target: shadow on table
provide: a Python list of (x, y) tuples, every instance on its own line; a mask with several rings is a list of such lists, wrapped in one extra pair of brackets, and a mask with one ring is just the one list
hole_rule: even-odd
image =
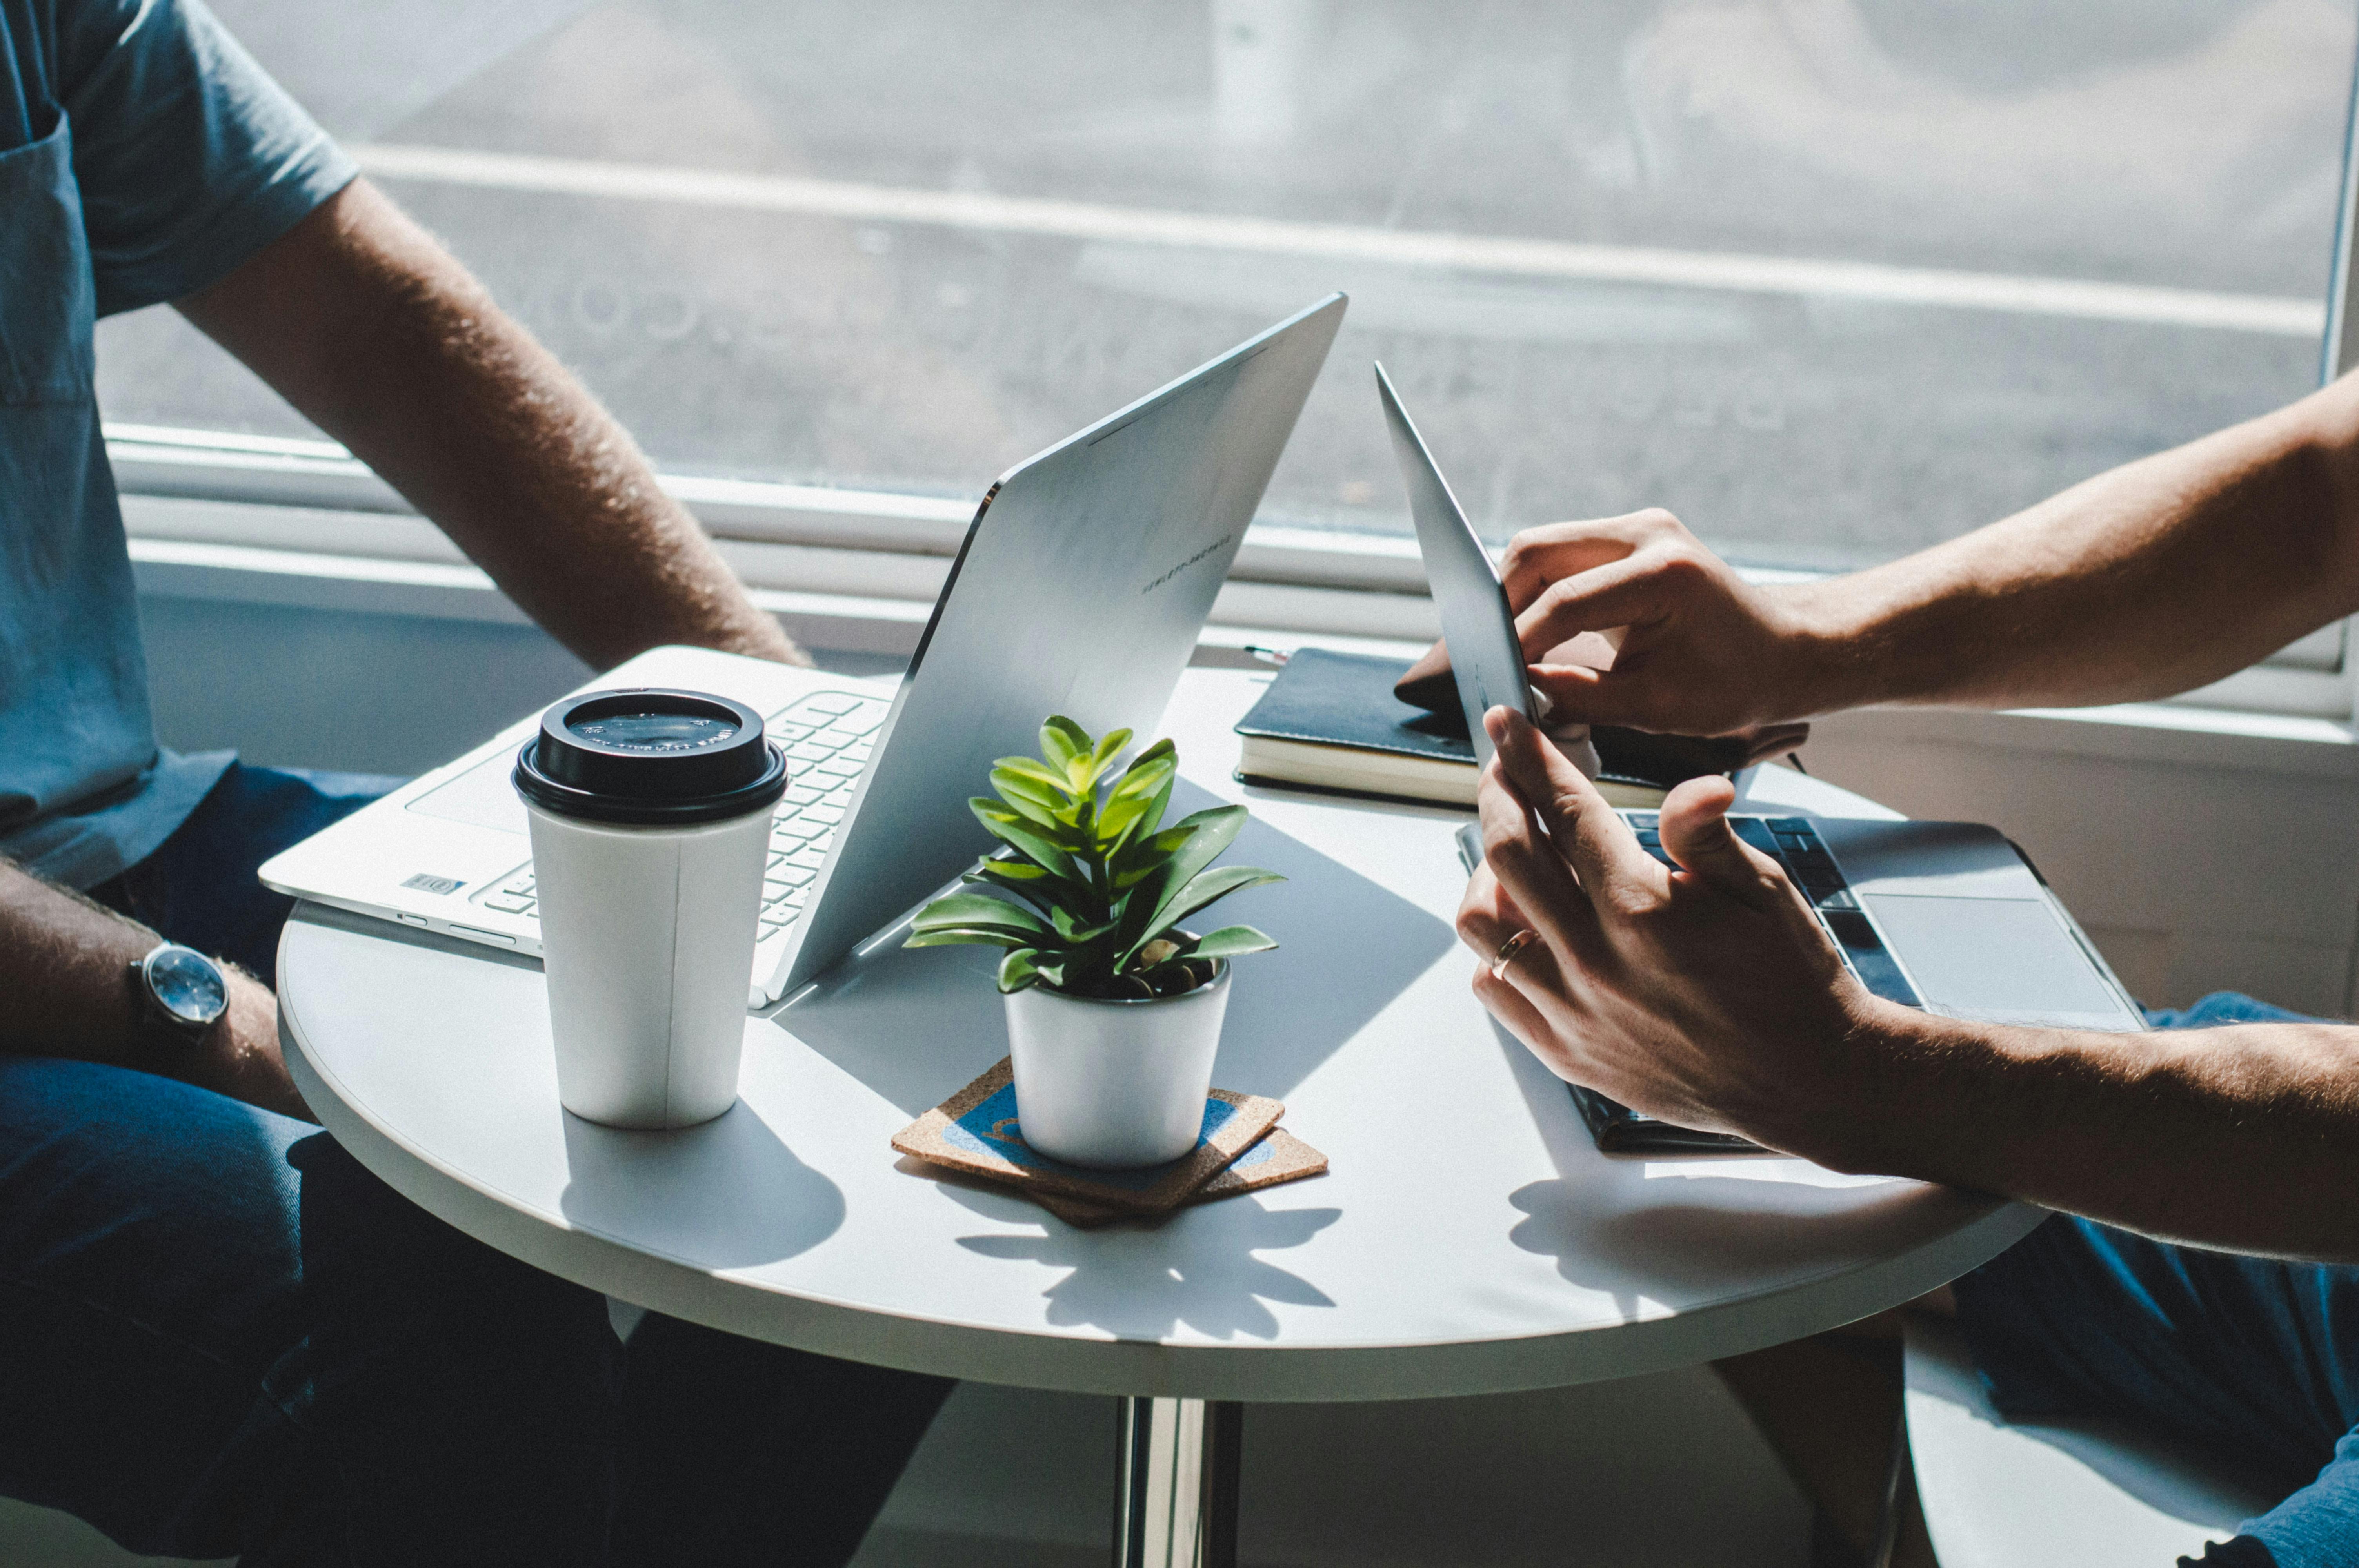
[[(1428, 969), (1456, 940), (1449, 924), (1256, 818), (1249, 821), (1220, 864), (1255, 865), (1279, 872), (1289, 881), (1238, 894), (1216, 906), (1217, 923), (1248, 922), (1270, 932), (1281, 946), (1238, 962), (1215, 1076), (1219, 1087), (1282, 1098)], [(812, 994), (776, 1016), (777, 1023), (913, 1118), (932, 1108), (1007, 1054), (1002, 1002), (993, 980), (999, 952), (987, 948), (901, 949), (897, 939), (825, 979)], [(1206, 792), (1181, 780), (1169, 808), (1173, 817), (1221, 803)]]
[(1612, 1295), (1625, 1323), (1639, 1318), (1643, 1302), (1672, 1300), (1732, 1281), (1799, 1282), (1874, 1260), (1899, 1242), (1921, 1238), (1926, 1204), (1956, 1203), (1962, 1219), (1985, 1201), (1904, 1181), (1841, 1175), (1780, 1155), (1608, 1156), (1596, 1150), (1565, 1088), (1516, 1039), (1493, 1022), (1559, 1176), (1516, 1189), (1509, 1200), (1526, 1217), (1512, 1227), (1509, 1239), (1527, 1251), (1554, 1258), (1563, 1279)]
[[(1044, 1234), (961, 1237), (959, 1245), (981, 1256), (1032, 1262), (1070, 1271), (1046, 1291), (1049, 1322), (1060, 1326), (1092, 1326), (1126, 1339), (1162, 1339), (1182, 1326), (1212, 1339), (1275, 1338), (1280, 1326), (1266, 1303), (1328, 1308), (1333, 1301), (1303, 1279), (1255, 1255), (1299, 1247), (1341, 1217), (1335, 1208), (1272, 1211), (1249, 1194), (1185, 1212), (1154, 1227), (1123, 1224), (1085, 1232), (1043, 1218)], [(1007, 1219), (1006, 1198), (941, 1184), (947, 1196), (992, 1219)]]
[(698, 1266), (720, 1270), (756, 1266), (794, 1257), (824, 1240), (841, 1226), (846, 1210), (842, 1192), (831, 1179), (801, 1162), (742, 1099), (721, 1117), (697, 1127), (666, 1131), (636, 1131), (603, 1127), (561, 1111), (569, 1173), (560, 1207), (572, 1225)]

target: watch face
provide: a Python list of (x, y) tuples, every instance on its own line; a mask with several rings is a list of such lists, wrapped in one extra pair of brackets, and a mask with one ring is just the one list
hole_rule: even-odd
[(192, 1026), (211, 1024), (225, 1010), (227, 1000), (225, 982), (218, 968), (201, 955), (186, 947), (170, 946), (158, 950), (147, 964), (150, 990), (158, 1001), (175, 1018)]

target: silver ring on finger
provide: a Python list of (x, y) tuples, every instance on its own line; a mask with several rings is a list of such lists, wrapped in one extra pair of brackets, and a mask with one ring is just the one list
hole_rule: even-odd
[(1511, 935), (1498, 948), (1490, 966), (1494, 979), (1504, 980), (1507, 969), (1532, 942), (1538, 940), (1538, 935), (1535, 929), (1525, 927)]

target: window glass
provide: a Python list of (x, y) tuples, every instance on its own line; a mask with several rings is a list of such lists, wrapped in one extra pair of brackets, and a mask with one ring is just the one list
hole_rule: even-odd
[[(1431, 0), (629, 0), (625, 3), (215, 0), (230, 25), (618, 414), (667, 470), (968, 495), (1006, 466), (1336, 287), (1354, 296), (1346, 327), (1266, 501), (1271, 520), (1386, 531), (1407, 524), (1367, 367), (1382, 357), (1483, 531), (1663, 503), (1740, 558), (1806, 566), (1872, 561), (1964, 530), (2109, 466), (2276, 406), (2312, 385), (2354, 47), (2349, 0), (1732, 0), (1456, 5)], [(113, 419), (299, 434), (303, 426), (166, 310), (102, 329), (103, 393)]]

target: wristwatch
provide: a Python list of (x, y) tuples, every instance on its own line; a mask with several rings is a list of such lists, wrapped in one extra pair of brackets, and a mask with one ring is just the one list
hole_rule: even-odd
[(192, 1041), (207, 1033), (227, 1010), (230, 995), (221, 968), (200, 951), (166, 941), (129, 966), (130, 985), (149, 1019)]

